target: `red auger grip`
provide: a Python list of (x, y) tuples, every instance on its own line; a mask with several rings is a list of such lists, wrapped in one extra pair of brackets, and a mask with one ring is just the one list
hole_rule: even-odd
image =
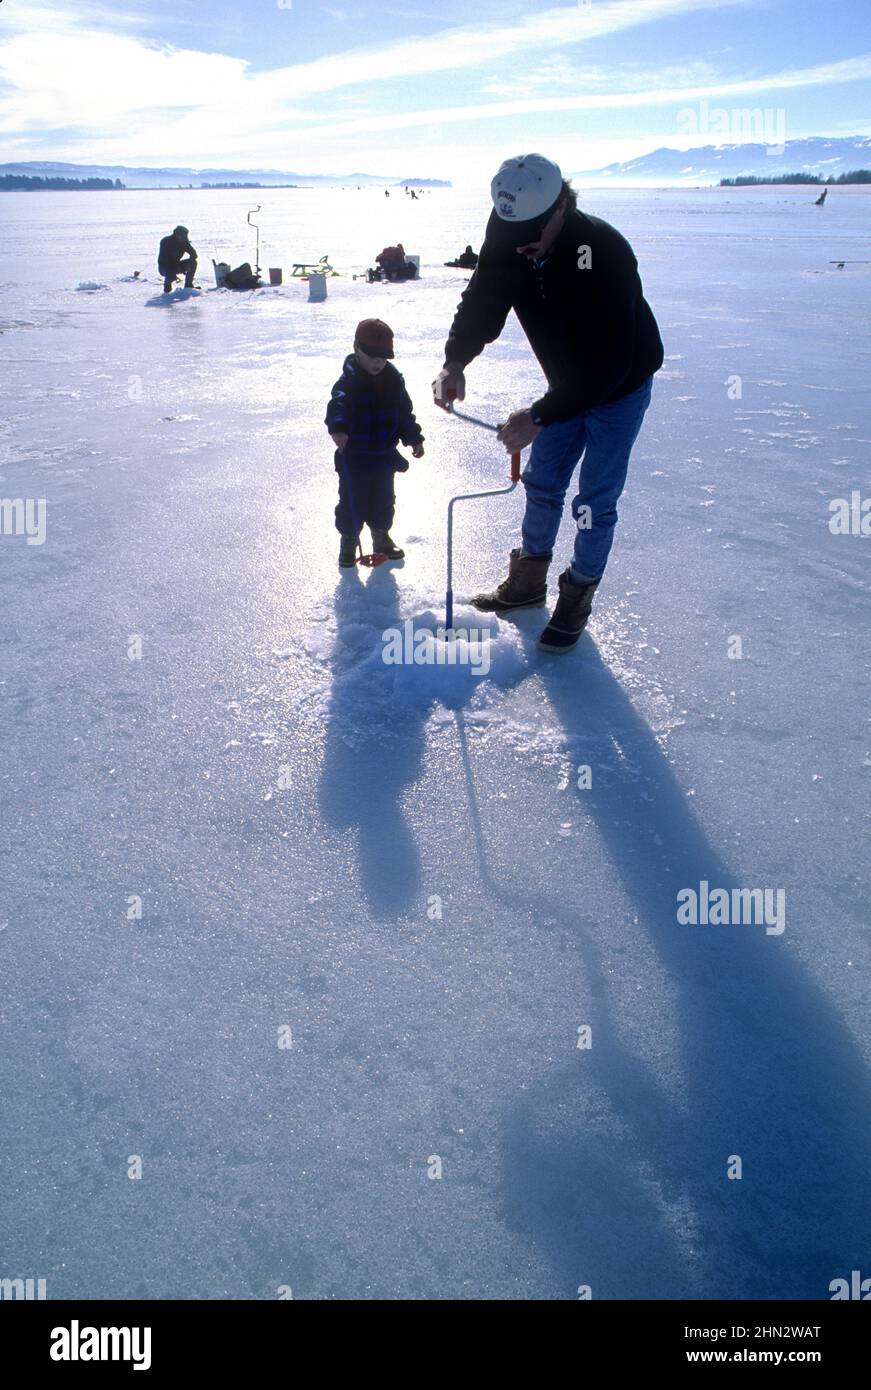
[(517, 483), (520, 479), (520, 474), (521, 456), (519, 452), (511, 454), (510, 467), (510, 480)]

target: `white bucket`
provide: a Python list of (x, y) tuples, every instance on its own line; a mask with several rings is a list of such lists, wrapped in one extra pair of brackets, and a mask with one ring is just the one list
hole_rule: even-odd
[(213, 261), (215, 277), (217, 287), (221, 287), (230, 271), (231, 267), (228, 263)]
[(420, 279), (420, 255), (410, 254), (406, 254), (406, 260), (415, 266), (415, 279)]
[(309, 276), (309, 291), (308, 302), (323, 302), (327, 297), (326, 275), (318, 272), (312, 272)]

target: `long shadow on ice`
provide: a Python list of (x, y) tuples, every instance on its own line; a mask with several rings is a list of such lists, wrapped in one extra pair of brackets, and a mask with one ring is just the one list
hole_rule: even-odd
[(391, 687), (377, 647), (373, 657), (373, 632), (400, 626), (398, 589), (393, 574), (385, 567), (373, 570), (364, 586), (356, 569), (344, 575), (337, 586), (335, 601), (336, 639), (332, 660), (332, 682), (320, 792), (320, 808), (325, 820), (334, 827), (351, 832), (356, 839), (360, 881), (371, 909), (378, 917), (394, 917), (411, 909), (419, 893), (421, 873), (417, 848), (401, 809), (403, 789), (420, 778), (423, 748), (423, 726), (428, 706), (391, 703)]
[[(789, 920), (801, 918), (802, 904), (786, 883), (743, 884), (706, 838), (654, 736), (588, 639), (575, 661), (541, 664), (548, 695), (573, 749), (593, 768), (593, 786), (575, 793), (584, 812), (593, 816), (618, 880), (639, 918), (629, 929), (652, 940), (668, 984), (661, 1006), (664, 1028), (676, 1030), (681, 1094), (675, 1102), (663, 1091), (636, 1035), (625, 1040), (616, 1021), (608, 984), (590, 935), (552, 893), (550, 900), (488, 880), (511, 909), (536, 909), (543, 926), (558, 924), (573, 931), (589, 983), (592, 1048), (575, 1053), (542, 1084), (527, 1090), (506, 1115), (503, 1130), (504, 1209), (509, 1223), (540, 1246), (554, 1267), (559, 1296), (573, 1297), (579, 1284), (590, 1284), (595, 1297), (827, 1298), (830, 1280), (855, 1268), (871, 1274), (871, 1134), (871, 1088), (867, 1069), (843, 1022), (789, 946)], [(786, 887), (786, 934), (768, 936), (763, 926), (681, 926), (676, 919), (676, 893), (706, 880), (714, 887)], [(583, 880), (582, 857), (561, 865), (558, 876)], [(726, 1179), (729, 1156), (743, 1159), (743, 1179)]]
[[(576, 1062), (568, 1064), (542, 1086), (525, 1089), (523, 1100), (515, 1103), (503, 1122), (503, 1213), (508, 1223), (540, 1245), (555, 1267), (561, 1296), (570, 1297), (579, 1283), (592, 1283), (597, 1297), (607, 1296), (605, 1273), (636, 1244), (640, 1213), (645, 1227), (645, 1258), (661, 1277), (674, 1284), (681, 1276), (680, 1258), (671, 1234), (650, 1205), (642, 1174), (629, 1162), (616, 1165), (610, 1137), (603, 1144), (601, 1127), (583, 1144), (583, 1104), (590, 1099), (588, 1051), (581, 1072)], [(596, 925), (591, 917), (577, 918), (558, 897), (558, 886), (552, 896), (508, 886), (506, 878), (492, 874), (478, 806), (463, 713), (456, 714), (461, 756), (467, 780), (469, 818), (482, 880), (493, 897), (504, 904), (511, 919), (532, 919), (543, 930), (561, 929), (572, 937), (581, 959), (589, 993), (596, 1001), (595, 1010), (583, 1020), (593, 1025), (597, 1059), (607, 1057), (606, 1073), (599, 1086), (618, 1087), (622, 1098), (640, 1117), (664, 1106), (655, 1078), (624, 1044), (610, 1005), (608, 981), (591, 928)], [(608, 1280), (622, 1297), (649, 1297), (649, 1288), (632, 1280), (623, 1266)], [(581, 865), (571, 865), (557, 877), (580, 877)], [(568, 1036), (577, 1020), (570, 1020)]]

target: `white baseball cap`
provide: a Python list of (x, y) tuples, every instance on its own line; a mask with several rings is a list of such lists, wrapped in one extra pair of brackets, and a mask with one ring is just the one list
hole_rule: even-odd
[(550, 212), (558, 201), (562, 190), (563, 177), (559, 166), (539, 153), (511, 157), (504, 161), (491, 183), (491, 195), (496, 215), (500, 221), (510, 224), (541, 223), (545, 214)]

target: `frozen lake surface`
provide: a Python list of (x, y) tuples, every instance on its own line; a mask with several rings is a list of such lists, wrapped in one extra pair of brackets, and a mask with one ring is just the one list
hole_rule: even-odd
[[(667, 354), (633, 459), (611, 565), (580, 648), (563, 661), (536, 653), (540, 611), (494, 625), (489, 674), (381, 662), (384, 629), (443, 618), (446, 505), (451, 494), (501, 485), (506, 459), (490, 438), (435, 411), (429, 389), (465, 275), (440, 264), (482, 236), (487, 202), (444, 190), (412, 199), (368, 190), (3, 194), (0, 234), (0, 498), (47, 499), (45, 544), (0, 536), (4, 735), (0, 774), (3, 1138), (0, 1147), (0, 1277), (46, 1277), (49, 1298), (234, 1298), (397, 1299), (571, 1299), (587, 1284), (594, 1298), (827, 1298), (830, 1280), (867, 1267), (871, 1225), (871, 1040), (869, 1036), (869, 538), (830, 530), (830, 502), (868, 494), (871, 278), (868, 254), (870, 196), (834, 189), (821, 210), (811, 189), (581, 192), (582, 207), (615, 223), (633, 244)], [(332, 512), (336, 482), (322, 413), (358, 319), (385, 317), (426, 437), (426, 456), (396, 481), (403, 565), (339, 575)], [(523, 505), (517, 495), (457, 507), (457, 599), (501, 578)], [(539, 395), (541, 374), (515, 321), (468, 373), (468, 410), (495, 420)], [(787, 929), (678, 924), (676, 894), (701, 885), (784, 890)], [(245, 212), (261, 201), (262, 265), (284, 267), (285, 285), (240, 295), (213, 290), (210, 259), (254, 260)], [(156, 242), (180, 220), (190, 227), (204, 293), (160, 302)], [(389, 287), (351, 279), (396, 239), (422, 258), (421, 282)], [(291, 262), (328, 255), (341, 273), (318, 306), (288, 276)], [(556, 559), (571, 554), (568, 516)]]

